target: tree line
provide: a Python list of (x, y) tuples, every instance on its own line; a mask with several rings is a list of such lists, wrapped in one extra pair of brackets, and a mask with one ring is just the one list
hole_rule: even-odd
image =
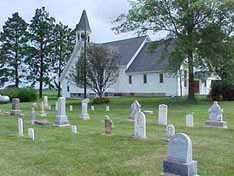
[(39, 84), (39, 93), (41, 99), (43, 91), (42, 93), (44, 87), (54, 88), (58, 89), (58, 96), (61, 96), (61, 88), (59, 78), (63, 70), (65, 65), (71, 54), (75, 41), (75, 31), (60, 22), (57, 24), (55, 18), (51, 17), (44, 7), (35, 10), (35, 14), (29, 24), (20, 16), (18, 12), (15, 13), (6, 21), (0, 34), (0, 84), (2, 88), (8, 84), (8, 86), (19, 88), (27, 86), (32, 88)]

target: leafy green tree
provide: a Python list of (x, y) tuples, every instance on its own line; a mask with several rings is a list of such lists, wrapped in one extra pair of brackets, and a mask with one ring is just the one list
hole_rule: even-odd
[(73, 50), (75, 43), (75, 31), (72, 31), (69, 27), (64, 25), (61, 23), (57, 24), (56, 24), (54, 29), (53, 36), (53, 40), (52, 59), (53, 57), (52, 64), (52, 69), (55, 74), (52, 78), (51, 76), (51, 82), (55, 88), (56, 87), (58, 90), (58, 97), (62, 96), (61, 95), (61, 84), (59, 79), (70, 56)]
[(39, 83), (39, 94), (40, 98), (42, 98), (43, 84), (48, 85), (50, 84), (50, 75), (51, 73), (50, 66), (52, 62), (51, 59), (51, 53), (53, 45), (52, 46), (53, 35), (53, 31), (55, 19), (49, 16), (49, 14), (44, 7), (41, 8), (36, 10), (35, 14), (31, 21), (31, 24), (29, 25), (30, 39), (30, 46), (28, 50), (28, 57), (27, 62), (29, 66), (30, 74), (31, 75), (27, 78), (32, 81), (32, 85), (35, 85), (38, 81)]
[[(186, 60), (188, 66), (189, 78), (189, 91), (188, 100), (193, 102), (195, 99), (193, 87), (194, 77), (194, 68), (196, 64), (199, 66), (204, 63), (206, 57), (202, 58), (197, 54), (199, 54), (198, 50), (205, 46), (200, 42), (206, 37), (204, 33), (209, 26), (215, 25), (219, 26), (219, 29), (225, 31), (225, 28), (231, 28), (233, 24), (232, 18), (233, 16), (233, 6), (231, 1), (205, 0), (137, 0), (131, 3), (131, 8), (126, 15), (122, 13), (114, 22), (118, 25), (113, 28), (117, 33), (133, 31), (136, 31), (140, 33), (145, 33), (152, 30), (155, 33), (164, 31), (173, 35), (176, 40), (176, 48), (171, 54), (172, 57), (171, 62), (175, 62), (180, 65), (182, 63)], [(211, 31), (210, 35), (214, 40), (216, 37), (216, 33)], [(222, 43), (223, 41), (217, 39), (216, 43)], [(206, 43), (207, 47), (210, 43)], [(226, 32), (225, 35), (229, 35)], [(219, 52), (214, 50), (213, 52)]]
[(14, 82), (16, 88), (17, 87), (18, 88), (22, 79), (23, 79), (26, 71), (24, 66), (25, 58), (26, 43), (28, 42), (28, 34), (27, 30), (28, 24), (19, 16), (18, 12), (17, 12), (12, 15), (12, 17), (7, 20), (3, 26), (3, 32), (0, 33), (1, 53), (0, 65), (2, 77), (0, 78), (2, 84), (9, 81), (10, 82)]

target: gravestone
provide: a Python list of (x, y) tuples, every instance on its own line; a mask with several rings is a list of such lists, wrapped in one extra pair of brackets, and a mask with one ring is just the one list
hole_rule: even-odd
[(168, 106), (164, 104), (162, 104), (160, 105), (159, 106), (158, 119), (158, 123), (161, 125), (167, 125), (167, 121), (168, 111)]
[(144, 110), (144, 112), (143, 110), (144, 114), (149, 115), (153, 115), (155, 113), (153, 111), (149, 110)]
[(109, 116), (105, 116), (105, 134), (110, 135), (112, 134), (113, 123)]
[(30, 114), (31, 118), (31, 122), (33, 125), (36, 119), (36, 114), (34, 106), (32, 106), (31, 113)]
[(141, 106), (139, 102), (136, 100), (131, 104), (131, 113), (129, 119), (130, 121), (134, 121), (135, 120), (135, 116), (137, 112), (141, 110)]
[(58, 107), (58, 102), (56, 102), (55, 105), (55, 110), (57, 113)]
[(95, 111), (95, 107), (92, 105), (91, 107), (91, 111)]
[(18, 118), (18, 133), (20, 137), (24, 136), (23, 123), (23, 119), (22, 118)]
[(192, 144), (191, 140), (189, 136), (183, 133), (179, 133), (171, 137), (168, 144), (167, 157), (165, 161), (164, 159), (163, 166), (163, 172), (166, 174), (172, 174), (182, 176), (196, 176), (197, 174), (197, 161), (192, 160)]
[(45, 110), (49, 110), (48, 96), (43, 96), (43, 101)]
[(110, 106), (108, 104), (106, 107), (106, 112), (109, 112), (110, 110)]
[(61, 127), (63, 127), (70, 126), (66, 113), (66, 101), (65, 97), (59, 97), (58, 102), (58, 110), (56, 116), (55, 125)]
[(45, 108), (43, 100), (41, 103), (41, 111), (40, 116), (42, 117), (46, 117), (47, 115), (45, 111)]
[(215, 101), (211, 107), (210, 107), (208, 111), (209, 115), (209, 119), (205, 122), (205, 126), (207, 127), (218, 128), (227, 128), (227, 122), (223, 121), (223, 110), (219, 105), (217, 101)]
[(18, 98), (13, 98), (12, 101), (12, 109), (10, 113), (12, 116), (19, 115), (21, 113), (20, 106), (20, 99)]
[(89, 99), (85, 99), (83, 100), (82, 101), (82, 111), (80, 117), (80, 118), (84, 120), (88, 120), (90, 118), (88, 112), (88, 107)]
[(29, 138), (33, 140), (34, 141), (35, 140), (35, 136), (34, 129), (33, 128), (29, 128), (28, 130), (28, 134)]
[(186, 117), (186, 127), (193, 127), (194, 126), (193, 119), (193, 114), (191, 113), (192, 114), (187, 114)]
[(143, 139), (146, 138), (146, 121), (144, 113), (140, 111), (138, 111), (135, 115), (134, 130), (134, 137), (137, 138)]
[(35, 111), (37, 107), (37, 103), (35, 102), (33, 104), (32, 102), (32, 107), (34, 107)]
[(71, 104), (69, 107), (70, 112), (74, 111), (73, 110), (73, 106)]
[(168, 139), (169, 139), (173, 136), (175, 135), (175, 128), (173, 124), (169, 124), (169, 126), (168, 124), (166, 128)]
[(76, 125), (72, 125), (71, 128), (73, 134), (77, 134), (77, 126)]

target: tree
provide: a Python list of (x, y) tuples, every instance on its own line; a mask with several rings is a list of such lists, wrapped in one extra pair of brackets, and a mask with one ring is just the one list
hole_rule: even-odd
[[(86, 68), (86, 79), (87, 87), (93, 91), (100, 97), (102, 97), (104, 93), (107, 89), (108, 88), (115, 83), (119, 73), (118, 61), (119, 53), (113, 49), (109, 47), (102, 45), (89, 45), (87, 49)], [(81, 57), (78, 61), (76, 65), (74, 70), (71, 75), (72, 79), (79, 87), (83, 87), (84, 85), (84, 60), (83, 53)]]
[(53, 40), (52, 59), (53, 57), (52, 64), (52, 70), (54, 71), (55, 75), (52, 77), (50, 82), (53, 83), (58, 90), (58, 97), (62, 96), (61, 95), (61, 84), (59, 80), (59, 79), (68, 60), (73, 50), (73, 49), (75, 42), (75, 32), (71, 30), (68, 26), (66, 26), (61, 23), (57, 24), (56, 24), (54, 29), (53, 36)]
[(21, 73), (26, 71), (22, 68), (24, 68), (23, 63), (24, 63), (25, 57), (26, 44), (28, 40), (28, 34), (27, 30), (28, 24), (19, 16), (18, 12), (17, 12), (12, 15), (12, 17), (7, 20), (3, 26), (3, 33), (2, 31), (0, 35), (1, 49), (1, 61), (0, 59), (1, 64), (0, 64), (2, 76), (1, 82), (3, 83), (9, 81), (14, 81), (15, 83), (15, 87), (17, 87), (18, 88), (22, 78), (24, 78), (24, 74)]
[[(118, 33), (132, 31), (136, 31), (140, 33), (145, 33), (148, 31), (152, 31), (155, 33), (163, 31), (173, 34), (176, 40), (176, 47), (172, 55), (178, 57), (171, 60), (181, 63), (180, 64), (187, 60), (189, 76), (189, 89), (188, 100), (193, 102), (195, 99), (193, 87), (194, 77), (194, 66), (204, 62), (205, 57), (201, 59), (198, 55), (199, 54), (198, 50), (203, 46), (201, 43), (202, 37), (206, 37), (203, 33), (207, 27), (213, 24), (219, 25), (221, 30), (226, 26), (230, 27), (234, 23), (230, 20), (233, 15), (232, 9), (226, 7), (233, 7), (231, 1), (203, 0), (137, 0), (131, 3), (132, 8), (129, 11), (127, 15), (124, 14), (120, 15), (114, 22), (118, 25), (112, 29)], [(212, 38), (216, 38), (215, 33), (211, 33)], [(220, 43), (223, 41), (215, 41)], [(209, 46), (209, 43), (205, 44)]]
[(35, 85), (37, 81), (38, 83), (39, 81), (39, 95), (42, 99), (43, 83), (47, 85), (51, 84), (50, 83), (50, 79), (49, 77), (51, 73), (49, 72), (50, 64), (52, 63), (50, 57), (52, 49), (52, 42), (53, 31), (55, 19), (49, 16), (49, 14), (46, 10), (44, 6), (40, 9), (36, 9), (35, 16), (32, 18), (31, 23), (29, 27), (30, 37), (31, 42), (30, 45), (28, 52), (28, 57), (27, 62), (29, 65), (30, 73), (31, 73), (28, 79), (33, 81), (32, 85)]

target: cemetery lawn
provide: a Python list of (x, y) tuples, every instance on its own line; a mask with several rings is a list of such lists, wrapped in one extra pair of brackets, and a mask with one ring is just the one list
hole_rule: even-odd
[[(78, 135), (71, 134), (71, 128), (58, 128), (51, 125), (47, 127), (36, 126), (32, 126), (30, 120), (30, 113), (31, 103), (22, 103), (21, 108), (25, 115), (25, 137), (18, 137), (17, 124), (17, 118), (4, 115), (0, 115), (0, 175), (3, 176), (105, 176), (160, 176), (162, 172), (162, 163), (166, 156), (167, 145), (165, 127), (156, 124), (157, 119), (158, 105), (164, 103), (169, 105), (169, 116), (168, 121), (175, 125), (177, 133), (182, 132), (186, 133), (191, 137), (193, 144), (193, 159), (198, 161), (198, 173), (202, 176), (234, 176), (234, 102), (221, 102), (220, 104), (224, 110), (224, 119), (228, 124), (228, 129), (216, 129), (204, 128), (203, 125), (208, 116), (208, 109), (212, 103), (200, 96), (197, 104), (188, 104), (181, 98), (177, 98), (171, 102), (165, 97), (144, 98), (142, 97), (116, 97), (111, 99), (110, 112), (105, 112), (105, 105), (95, 105), (95, 112), (90, 112), (91, 119), (87, 121), (83, 121), (79, 119), (81, 108), (80, 100), (68, 100), (66, 105), (73, 104), (73, 112), (66, 111), (71, 125), (78, 125)], [(147, 139), (143, 140), (137, 140), (131, 137), (133, 133), (133, 123), (128, 121), (129, 111), (130, 105), (135, 99), (139, 100), (144, 110), (153, 110), (155, 115), (147, 115)], [(109, 115), (114, 123), (113, 135), (109, 136), (103, 135), (104, 129), (104, 115)], [(185, 115), (189, 112), (194, 112), (194, 128), (185, 128)], [(52, 104), (52, 111), (47, 112), (49, 121), (53, 124), (55, 117), (54, 107), (55, 103), (55, 97), (49, 97), (49, 103)], [(36, 139), (33, 143), (27, 136), (27, 128), (34, 127), (36, 135)], [(7, 111), (11, 109), (11, 104), (0, 104), (0, 109)], [(39, 116), (39, 111), (37, 108), (37, 119)]]

